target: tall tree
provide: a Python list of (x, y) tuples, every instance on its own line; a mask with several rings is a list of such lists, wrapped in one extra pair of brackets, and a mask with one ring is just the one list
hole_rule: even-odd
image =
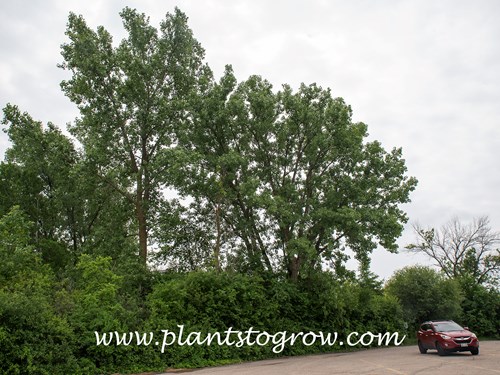
[(407, 249), (411, 252), (424, 254), (436, 262), (437, 266), (450, 278), (467, 277), (477, 284), (492, 283), (498, 282), (500, 274), (500, 233), (492, 230), (487, 216), (473, 219), (472, 223), (464, 224), (457, 218), (452, 219), (437, 230), (432, 228), (425, 229), (416, 223), (413, 227), (417, 238), (415, 243), (407, 245)]
[(11, 147), (7, 149), (5, 161), (0, 167), (2, 191), (0, 201), (0, 209), (4, 214), (17, 204), (27, 213), (34, 224), (32, 231), (32, 239), (42, 253), (45, 260), (62, 268), (68, 260), (67, 247), (76, 252), (81, 226), (82, 213), (79, 209), (80, 205), (73, 193), (75, 189), (72, 171), (79, 159), (71, 141), (50, 122), (45, 128), (41, 122), (33, 120), (29, 114), (21, 112), (18, 107), (9, 104), (4, 109), (3, 124), (11, 142)]
[(117, 194), (95, 176), (95, 166), (87, 158), (76, 151), (71, 139), (66, 136), (52, 123), (45, 125), (37, 121), (14, 105), (7, 105), (4, 109), (3, 124), (11, 142), (11, 146), (6, 152), (6, 159), (0, 166), (0, 212), (6, 213), (17, 204), (29, 217), (34, 224), (32, 230), (32, 241), (41, 252), (44, 260), (61, 269), (70, 261), (75, 262), (81, 252), (92, 252), (117, 257), (117, 248), (123, 253), (127, 243), (129, 217), (124, 214), (131, 210), (117, 199)]
[[(405, 176), (406, 168), (399, 148), (387, 153), (378, 142), (363, 142), (368, 132), (365, 124), (351, 122), (351, 109), (339, 98), (333, 98), (330, 92), (315, 85), (301, 86), (297, 92), (285, 85), (282, 91), (274, 93), (270, 84), (256, 75), (238, 85), (229, 66), (220, 81), (212, 86), (199, 102), (193, 126), (185, 131), (186, 137), (179, 142), (186, 151), (180, 163), (183, 177), (176, 185), (185, 193), (205, 199), (225, 224), (225, 232), (233, 234), (239, 246), (235, 255), (250, 269), (285, 269), (292, 280), (321, 265), (321, 260), (338, 257), (346, 246), (352, 248), (361, 262), (366, 262), (372, 249), (379, 243), (390, 251), (396, 251), (395, 239), (400, 235), (406, 216), (398, 205), (409, 201), (409, 194), (416, 186), (416, 179)], [(216, 215), (213, 222), (220, 226)]]
[(87, 158), (95, 165), (98, 176), (136, 208), (134, 217), (137, 228), (140, 257), (146, 262), (148, 251), (148, 239), (151, 223), (155, 216), (155, 203), (162, 198), (162, 171), (169, 166), (158, 163), (157, 156), (175, 142), (174, 128), (189, 120), (189, 102), (199, 83), (212, 73), (202, 63), (204, 52), (187, 25), (187, 17), (177, 9), (162, 21), (159, 30), (150, 26), (148, 17), (126, 7), (121, 13), (123, 24), (129, 36), (114, 47), (111, 35), (101, 26), (95, 31), (88, 27), (83, 17), (70, 13), (66, 35), (71, 40), (62, 46), (64, 61), (60, 66), (72, 73), (71, 79), (62, 82), (61, 86), (66, 95), (77, 104), (81, 114), (70, 130), (83, 145)]

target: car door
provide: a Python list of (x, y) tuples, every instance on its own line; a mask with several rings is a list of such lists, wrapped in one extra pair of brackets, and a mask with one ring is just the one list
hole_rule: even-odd
[(434, 333), (430, 324), (422, 324), (420, 328), (420, 339), (422, 343), (425, 348), (432, 348), (434, 347), (433, 342), (433, 333)]

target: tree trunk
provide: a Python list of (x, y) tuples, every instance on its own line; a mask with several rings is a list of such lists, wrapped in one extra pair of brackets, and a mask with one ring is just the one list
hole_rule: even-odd
[(216, 221), (216, 241), (214, 251), (214, 258), (215, 268), (217, 272), (220, 272), (221, 268), (220, 263), (220, 257), (221, 235), (221, 230), (220, 209), (220, 204), (219, 201), (216, 205), (215, 209)]
[(137, 197), (136, 206), (136, 215), (138, 223), (139, 235), (139, 256), (146, 265), (147, 259), (147, 221), (143, 203), (139, 197)]
[(292, 257), (289, 262), (288, 267), (288, 276), (291, 280), (295, 282), (298, 280), (299, 272), (301, 265), (302, 262), (300, 257)]

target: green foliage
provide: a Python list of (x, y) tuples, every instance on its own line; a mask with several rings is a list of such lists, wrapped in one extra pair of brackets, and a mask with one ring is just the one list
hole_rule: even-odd
[(163, 202), (159, 210), (160, 214), (155, 231), (155, 236), (161, 244), (162, 249), (152, 257), (161, 265), (167, 265), (168, 269), (174, 270), (180, 272), (214, 269), (214, 261), (213, 255), (215, 244), (214, 221), (215, 223), (215, 211), (209, 205), (203, 205), (198, 201), (194, 201), (190, 206), (186, 207), (181, 204), (178, 201), (174, 200), (170, 202)]
[(488, 288), (482, 285), (479, 285), (472, 280), (461, 278), (460, 282), (464, 296), (464, 300), (462, 305), (463, 309), (460, 320), (463, 325), (468, 327), (478, 335), (483, 336), (500, 338), (500, 291), (493, 288)]
[[(151, 312), (149, 323), (150, 330), (158, 332), (162, 329), (168, 329), (175, 332), (179, 332), (177, 325), (185, 325), (185, 331), (217, 332), (223, 332), (230, 327), (243, 330), (252, 327), (262, 330), (272, 326), (274, 316), (277, 312), (276, 304), (267, 299), (263, 283), (260, 279), (247, 277), (243, 275), (209, 272), (195, 272), (185, 275), (174, 275), (162, 282), (156, 284), (148, 298)], [(189, 364), (190, 367), (206, 365), (212, 361), (224, 359), (250, 358), (259, 352), (258, 348), (231, 349), (224, 346), (213, 345), (209, 346), (177, 346), (163, 355), (167, 365)]]
[(117, 257), (131, 247), (127, 225), (130, 208), (117, 201), (116, 193), (94, 176), (95, 167), (76, 152), (70, 139), (65, 136), (52, 123), (45, 126), (34, 120), (26, 113), (22, 113), (16, 106), (8, 105), (4, 109), (3, 124), (7, 126), (5, 130), (13, 145), (6, 151), (6, 161), (0, 165), (0, 213), (5, 214), (14, 206), (18, 205), (34, 224), (30, 227), (31, 242), (41, 254), (44, 262), (50, 264), (57, 275), (61, 276), (65, 268), (75, 264), (80, 254), (86, 252)]
[(75, 368), (75, 360), (72, 348), (72, 332), (68, 324), (55, 313), (52, 301), (54, 294), (54, 278), (50, 269), (42, 264), (40, 254), (36, 253), (33, 247), (29, 245), (30, 240), (29, 233), (31, 225), (18, 207), (14, 207), (9, 213), (0, 219), (0, 372), (8, 374), (64, 374), (71, 373)]
[[(203, 61), (204, 52), (187, 25), (187, 17), (178, 9), (168, 14), (156, 30), (145, 15), (126, 7), (121, 13), (127, 37), (117, 44), (103, 27), (91, 30), (83, 17), (70, 13), (66, 35), (69, 40), (62, 45), (63, 68), (71, 72), (71, 77), (60, 84), (63, 91), (77, 106), (81, 115), (69, 129), (82, 145), (81, 150), (53, 124), (44, 125), (13, 105), (6, 105), (2, 123), (12, 143), (0, 168), (0, 372), (10, 374), (83, 374), (160, 371), (168, 367), (193, 367), (275, 356), (270, 346), (172, 346), (163, 354), (156, 345), (96, 345), (96, 333), (154, 332), (158, 340), (163, 329), (209, 333), (253, 329), (269, 332), (338, 332), (343, 339), (351, 332), (403, 332), (409, 323), (429, 318), (459, 316), (481, 334), (494, 335), (498, 330), (499, 312), (498, 291), (471, 284), (467, 277), (481, 278), (498, 260), (494, 252), (480, 259), (474, 248), (467, 248), (461, 261), (464, 310), (458, 284), (423, 266), (398, 271), (383, 290), (380, 281), (369, 270), (370, 253), (378, 244), (393, 252), (407, 218), (400, 205), (407, 202), (417, 180), (407, 176), (401, 149), (386, 151), (378, 141), (367, 142), (367, 125), (352, 122), (352, 109), (341, 99), (315, 84), (275, 91), (268, 81), (254, 75), (239, 84), (229, 66), (218, 83)], [(295, 355), (340, 349), (299, 343), (288, 345), (280, 355)], [(148, 246), (153, 238), (162, 272), (148, 269)], [(347, 249), (353, 250), (360, 264), (361, 276), (346, 269)], [(167, 199), (168, 188), (176, 188), (180, 199)], [(326, 260), (332, 264), (332, 273), (321, 270)]]
[(401, 150), (385, 151), (378, 142), (365, 142), (367, 128), (365, 124), (351, 122), (352, 110), (341, 98), (333, 98), (331, 92), (316, 85), (302, 85), (297, 92), (285, 85), (282, 91), (274, 92), (270, 83), (255, 75), (239, 84), (229, 66), (218, 84), (214, 82), (196, 103), (193, 124), (180, 130), (180, 148), (164, 155), (164, 161), (174, 159), (170, 180), (184, 194), (192, 196), (204, 203), (201, 209), (222, 207), (223, 233), (236, 244), (231, 255), (236, 261), (235, 269), (245, 272), (285, 270), (291, 278), (305, 277), (318, 268), (322, 260), (334, 258), (335, 252), (349, 246), (361, 262), (365, 260), (378, 243), (392, 252), (396, 249), (395, 240), (401, 233), (407, 215), (397, 206), (409, 200), (409, 194), (415, 187), (416, 179), (405, 176), (406, 169)]
[[(59, 266), (53, 256), (44, 252), (52, 247), (58, 247), (58, 253), (63, 258), (67, 257), (67, 249), (61, 245), (70, 244), (75, 237), (77, 229), (76, 224), (75, 197), (72, 191), (75, 187), (71, 175), (71, 171), (78, 158), (70, 140), (62, 134), (60, 130), (50, 123), (44, 128), (41, 123), (34, 120), (26, 113), (22, 113), (16, 106), (8, 105), (3, 109), (4, 117), (2, 122), (6, 127), (5, 131), (13, 145), (6, 152), (6, 163), (1, 164), (2, 183), (5, 194), (0, 208), (4, 215), (13, 205), (19, 205), (35, 225), (31, 229), (32, 236), (38, 241), (45, 242), (40, 248), (44, 257), (48, 261), (55, 261), (55, 269)], [(43, 246), (50, 242), (54, 246)]]
[[(211, 332), (223, 332), (229, 328), (244, 331), (252, 327), (257, 330), (273, 333), (285, 331), (289, 333), (314, 331), (337, 332), (344, 337), (353, 330), (381, 332), (402, 330), (404, 325), (401, 308), (395, 298), (384, 296), (378, 291), (352, 283), (340, 284), (333, 279), (331, 274), (318, 273), (316, 278), (297, 283), (288, 280), (264, 279), (257, 276), (247, 276), (239, 274), (208, 272), (193, 272), (186, 275), (164, 275), (164, 280), (155, 285), (152, 292), (148, 297), (151, 314), (148, 324), (151, 330), (157, 332), (164, 328), (179, 334), (178, 325), (184, 325), (184, 332), (200, 331), (204, 334)], [(213, 360), (224, 361), (245, 360), (275, 356), (269, 345), (264, 347), (256, 346), (239, 348), (213, 345), (209, 346), (198, 346), (173, 346), (161, 356), (168, 365), (179, 365), (200, 366), (210, 364)], [(287, 345), (281, 355), (297, 355), (339, 349), (316, 345), (309, 347), (298, 342), (293, 345)]]
[(94, 331), (107, 332), (116, 330), (121, 332), (126, 330), (125, 311), (118, 298), (118, 291), (123, 278), (116, 275), (111, 269), (111, 258), (98, 256), (94, 258), (85, 254), (80, 257), (76, 267), (75, 285), (71, 295), (71, 301), (73, 305), (68, 315), (68, 319), (77, 337), (79, 337), (77, 350), (81, 357), (87, 360), (91, 359), (97, 368), (107, 369), (114, 362), (113, 358), (126, 357), (121, 352), (121, 348), (112, 348), (100, 346), (96, 346)]
[(462, 311), (461, 305), (463, 298), (459, 283), (455, 280), (447, 279), (442, 275), (429, 267), (419, 266), (413, 266), (404, 268), (396, 272), (388, 281), (385, 288), (386, 293), (390, 296), (397, 297), (403, 308), (405, 316), (405, 320), (414, 327), (423, 321), (431, 319), (457, 319), (460, 315)]
[(187, 25), (187, 17), (177, 9), (174, 13), (168, 13), (161, 23), (159, 30), (149, 25), (149, 19), (143, 14), (126, 7), (121, 13), (123, 24), (128, 36), (115, 47), (112, 42), (112, 36), (101, 26), (95, 31), (88, 27), (83, 17), (70, 13), (67, 31), (69, 42), (62, 45), (63, 63), (61, 67), (71, 72), (73, 77), (61, 83), (62, 90), (79, 108), (81, 116), (70, 129), (82, 144), (87, 158), (96, 167), (93, 174), (121, 195), (122, 200), (134, 206), (129, 212), (129, 217), (134, 219), (139, 242), (139, 254), (146, 264), (149, 232), (157, 213), (156, 208), (163, 199), (162, 191), (164, 187), (163, 171), (169, 165), (160, 162), (157, 157), (163, 149), (167, 149), (175, 142), (174, 129), (187, 121), (190, 97), (194, 95), (204, 75), (211, 75), (210, 71), (202, 63), (204, 52)]

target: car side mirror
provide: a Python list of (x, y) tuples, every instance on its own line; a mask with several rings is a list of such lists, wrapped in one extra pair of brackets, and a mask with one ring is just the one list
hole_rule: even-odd
[(464, 330), (469, 330), (469, 328), (467, 327), (463, 327)]

